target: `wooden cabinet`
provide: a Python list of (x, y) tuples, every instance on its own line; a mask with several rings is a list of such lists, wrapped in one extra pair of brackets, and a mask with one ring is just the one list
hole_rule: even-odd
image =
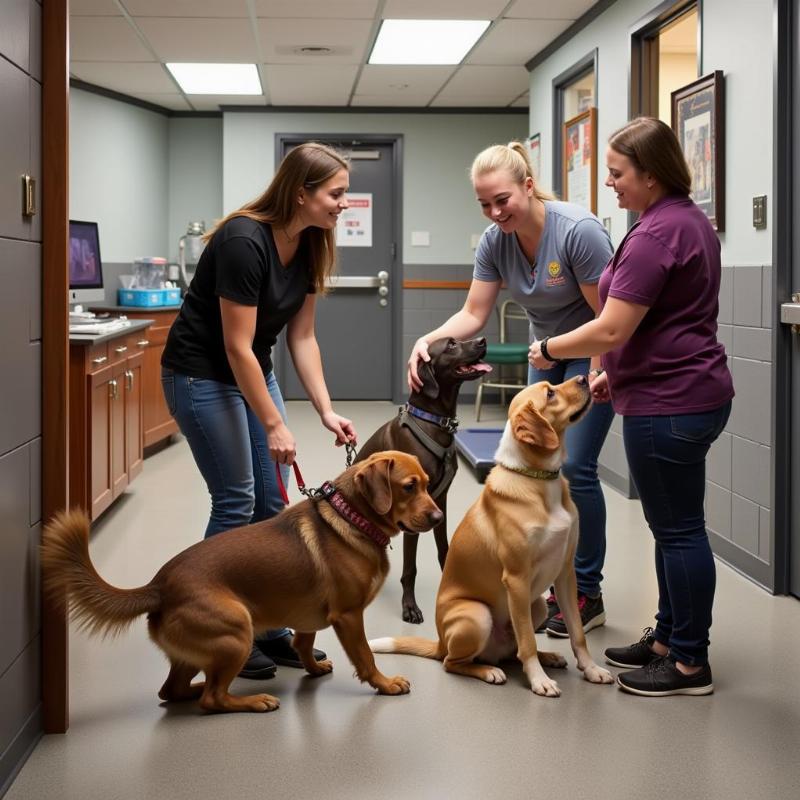
[(146, 329), (132, 333), (123, 331), (117, 336), (99, 344), (70, 342), (70, 505), (79, 505), (86, 509), (93, 521), (119, 496), (143, 468), (143, 372)]
[(116, 314), (124, 314), (131, 320), (144, 319), (153, 320), (152, 325), (137, 339), (137, 347), (144, 353), (141, 368), (141, 386), (143, 410), (142, 422), (144, 447), (149, 447), (178, 432), (178, 426), (170, 414), (165, 402), (161, 385), (161, 359), (169, 330), (178, 313), (178, 307), (160, 309), (156, 307), (139, 309), (127, 307), (97, 307), (94, 311), (109, 311)]

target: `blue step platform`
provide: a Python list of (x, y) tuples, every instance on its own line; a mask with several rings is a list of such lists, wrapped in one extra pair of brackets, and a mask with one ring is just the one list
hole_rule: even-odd
[(483, 483), (494, 464), (494, 456), (500, 441), (504, 429), (486, 428), (469, 428), (456, 432), (455, 437), (456, 448), (474, 472), (479, 482)]

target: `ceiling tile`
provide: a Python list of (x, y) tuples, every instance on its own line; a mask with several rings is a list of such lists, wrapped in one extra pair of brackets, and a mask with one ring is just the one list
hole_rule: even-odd
[(113, 0), (70, 0), (69, 5), (69, 16), (122, 16), (122, 12)]
[(234, 105), (241, 106), (265, 106), (266, 102), (264, 96), (242, 96), (220, 95), (191, 95), (187, 97), (196, 111), (219, 111), (221, 105), (230, 106)]
[(245, 18), (249, 16), (246, 0), (123, 0), (125, 7), (131, 16), (161, 17), (228, 18)]
[(491, 107), (502, 108), (507, 106), (510, 101), (508, 98), (504, 99), (499, 97), (495, 94), (476, 94), (478, 93), (467, 96), (452, 96), (444, 97), (440, 95), (431, 103), (431, 107), (462, 107), (466, 108), (475, 107)]
[(507, 0), (387, 0), (382, 13), (383, 19), (476, 19), (491, 20), (498, 16), (507, 4)]
[(192, 19), (139, 17), (136, 22), (162, 60), (180, 62), (201, 62), (254, 63), (258, 61), (256, 46), (249, 19)]
[(356, 94), (371, 95), (387, 94), (399, 97), (408, 94), (432, 96), (454, 72), (454, 66), (409, 66), (365, 65), (356, 89)]
[(192, 109), (183, 96), (177, 93), (163, 93), (131, 93), (131, 95), (140, 99), (163, 107), (175, 111), (191, 111)]
[[(258, 19), (257, 24), (264, 62), (275, 64), (303, 64), (316, 67), (322, 63), (329, 64), (360, 64), (364, 59), (368, 40), (372, 25), (372, 21), (364, 20), (319, 19), (313, 21), (298, 19)], [(299, 54), (294, 51), (301, 46), (331, 47), (334, 52), (325, 56)]]
[(358, 94), (354, 95), (351, 101), (351, 106), (368, 107), (426, 107), (433, 96), (433, 92), (426, 94), (409, 94), (405, 93), (399, 94)]
[(103, 62), (81, 62), (73, 61), (70, 66), (71, 72), (80, 80), (127, 94), (135, 94), (140, 92), (157, 93), (172, 93), (178, 90), (163, 66), (157, 63)]
[(468, 58), (466, 63), (473, 64), (520, 65), (525, 63), (571, 25), (571, 20), (517, 20), (503, 19), (495, 26), (478, 45)]
[(134, 30), (124, 18), (100, 17), (76, 17), (70, 20), (70, 57), (77, 61), (155, 61), (154, 57), (142, 43)]
[(472, 93), (481, 94), (489, 94), (495, 91), (499, 96), (515, 98), (529, 86), (529, 72), (522, 66), (485, 66), (465, 65), (460, 68), (444, 88), (441, 96), (454, 95), (468, 96)]
[(528, 92), (520, 97), (511, 104), (512, 107), (529, 107), (530, 101), (530, 97)]
[(271, 104), (292, 106), (301, 105), (346, 105), (358, 70), (357, 65), (328, 64), (324, 65), (300, 65), (266, 64), (266, 74)]
[(503, 16), (510, 18), (541, 19), (577, 19), (593, 6), (598, 0), (559, 0), (555, 3), (550, 0), (517, 0)]
[(373, 19), (378, 5), (378, 0), (336, 0), (335, 9), (332, 7), (331, 0), (294, 0), (290, 2), (283, 0), (255, 0), (256, 17), (317, 19), (329, 17), (334, 9), (336, 19)]

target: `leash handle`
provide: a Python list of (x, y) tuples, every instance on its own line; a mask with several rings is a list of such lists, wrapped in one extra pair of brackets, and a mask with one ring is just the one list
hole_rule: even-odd
[(345, 443), (346, 459), (346, 468), (349, 468), (354, 462), (357, 450), (356, 445), (349, 441)]

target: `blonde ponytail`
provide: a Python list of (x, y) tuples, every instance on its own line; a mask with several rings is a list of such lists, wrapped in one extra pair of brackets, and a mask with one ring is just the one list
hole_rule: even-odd
[(554, 195), (540, 188), (533, 170), (525, 145), (518, 141), (512, 141), (505, 145), (493, 145), (480, 152), (474, 160), (470, 172), (473, 183), (480, 175), (501, 170), (507, 171), (515, 182), (521, 184), (529, 177), (533, 180), (534, 188), (534, 196), (541, 201), (555, 199)]

